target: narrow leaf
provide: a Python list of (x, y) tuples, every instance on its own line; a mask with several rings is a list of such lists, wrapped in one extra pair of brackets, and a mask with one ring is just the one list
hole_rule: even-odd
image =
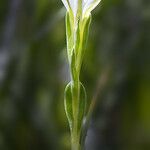
[(71, 87), (71, 83), (69, 83), (66, 87), (65, 92), (64, 103), (66, 115), (67, 116), (70, 128), (71, 131), (72, 129), (73, 121), (73, 117), (72, 102), (72, 98)]
[(85, 89), (82, 83), (80, 81), (80, 92), (79, 103), (78, 118), (78, 131), (81, 131), (82, 129), (82, 127), (85, 115), (86, 109), (87, 98)]

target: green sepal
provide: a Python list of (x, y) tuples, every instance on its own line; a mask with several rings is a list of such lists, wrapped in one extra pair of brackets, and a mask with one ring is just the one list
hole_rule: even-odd
[(73, 26), (73, 19), (70, 13), (68, 11), (66, 14), (66, 35), (67, 47), (67, 51), (69, 62), (71, 61), (71, 57), (74, 45), (74, 38), (72, 30)]
[(86, 47), (89, 34), (89, 29), (91, 21), (91, 14), (90, 17), (89, 15), (87, 19), (87, 17), (83, 19), (81, 23), (80, 24), (80, 33), (81, 31), (80, 36), (80, 47), (78, 49), (77, 63), (77, 67), (80, 72), (80, 70), (84, 54)]
[(83, 43), (82, 41), (83, 47), (84, 50), (86, 47), (89, 34), (89, 30), (91, 22), (92, 16), (91, 18), (91, 14), (88, 18), (84, 18), (83, 23), (83, 41), (82, 39)]
[(75, 36), (76, 34), (75, 39), (75, 53), (77, 58), (78, 56), (78, 52), (79, 54), (81, 40), (80, 37), (80, 18), (77, 23), (77, 26), (76, 29), (77, 27), (76, 32)]
[(64, 103), (64, 104), (66, 115), (69, 123), (70, 129), (71, 130), (72, 130), (73, 122), (73, 117), (72, 102), (72, 95), (71, 86), (71, 82), (66, 86), (65, 90)]
[(71, 60), (71, 67), (70, 65), (71, 69), (70, 67), (71, 71), (72, 81), (77, 81), (78, 75), (77, 77), (78, 73), (77, 75), (76, 62), (76, 58), (74, 50), (72, 51)]

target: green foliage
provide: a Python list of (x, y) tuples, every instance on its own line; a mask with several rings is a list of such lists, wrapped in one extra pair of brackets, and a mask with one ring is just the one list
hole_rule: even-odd
[[(91, 15), (89, 11), (89, 15), (85, 16), (84, 17), (81, 6), (82, 1), (78, 1), (77, 15), (72, 10), (68, 9), (70, 10), (66, 13), (66, 29), (67, 49), (68, 59), (70, 68), (71, 80), (71, 81), (67, 86), (65, 92), (65, 109), (69, 124), (71, 133), (71, 142), (72, 150), (78, 150), (82, 148), (84, 144), (85, 137), (87, 130), (87, 126), (88, 126), (86, 121), (88, 116), (87, 117), (85, 113), (86, 111), (87, 98), (85, 89), (83, 85), (80, 81), (80, 72), (83, 58), (88, 38), (90, 24), (91, 22)], [(66, 3), (70, 4), (68, 0)]]
[[(65, 93), (65, 104), (64, 102), (66, 114), (69, 122), (71, 132), (73, 129), (74, 120), (73, 111), (74, 108), (73, 104), (73, 100), (74, 100), (72, 96), (73, 94), (72, 87), (72, 83), (70, 83), (66, 86)], [(78, 115), (78, 132), (81, 132), (84, 119), (86, 112), (86, 100), (87, 100), (86, 96), (86, 92), (84, 87), (80, 82), (80, 92), (79, 96), (80, 94), (79, 98), (80, 102), (78, 104), (78, 112), (76, 112)]]
[(72, 105), (73, 107), (72, 99), (73, 101), (72, 97), (72, 93), (71, 84), (70, 82), (66, 87), (65, 92), (65, 96), (64, 100), (65, 110), (69, 123), (70, 127), (71, 132), (72, 131), (73, 121), (73, 110)]
[[(66, 54), (64, 22), (65, 10), (60, 0), (2, 0), (0, 3), (0, 150), (70, 150), (70, 133), (64, 109), (64, 89), (67, 81), (71, 79), (68, 75), (68, 64), (66, 61)], [(150, 121), (149, 117), (150, 111), (150, 32), (150, 1), (134, 0), (123, 1), (119, 0), (103, 0), (100, 7), (97, 7), (92, 18), (92, 25), (90, 28), (90, 34), (87, 47), (84, 53), (84, 57), (80, 75), (80, 79), (86, 89), (87, 97), (87, 110), (96, 93), (98, 93), (96, 106), (90, 122), (90, 126), (87, 136), (82, 133), (81, 141), (86, 138), (85, 150), (90, 150), (115, 150), (150, 150)], [(108, 77), (110, 81), (102, 85), (98, 82), (102, 74), (104, 74), (103, 82)], [(106, 73), (107, 68), (111, 68), (110, 72)], [(86, 125), (84, 124), (83, 130), (86, 130)]]

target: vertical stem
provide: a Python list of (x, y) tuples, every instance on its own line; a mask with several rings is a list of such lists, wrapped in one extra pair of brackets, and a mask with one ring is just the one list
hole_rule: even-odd
[[(80, 66), (78, 66), (78, 60), (77, 56), (79, 57), (77, 54), (75, 57), (75, 63), (73, 63), (73, 66), (70, 66), (74, 68), (73, 73), (71, 70), (72, 84), (72, 100), (73, 116), (73, 124), (71, 134), (71, 149), (74, 150), (81, 150), (80, 140), (81, 134), (80, 130), (78, 128), (79, 122), (78, 118), (79, 114), (79, 110), (80, 94), (80, 82), (79, 78), (80, 72)], [(80, 28), (79, 27), (79, 21), (82, 14), (82, 0), (78, 0), (78, 7), (76, 16), (74, 16), (75, 21), (74, 23), (75, 27), (73, 31), (74, 39), (75, 50), (74, 48), (75, 55), (78, 51), (78, 49), (76, 49), (76, 45), (78, 45), (76, 38), (78, 37), (77, 29), (76, 27)], [(73, 68), (69, 69), (72, 70), (72, 69)]]
[(76, 132), (73, 132), (72, 134), (71, 145), (71, 149), (74, 150), (81, 150), (80, 141), (80, 139), (79, 134), (78, 136)]
[(77, 77), (71, 82), (73, 82), (72, 86), (72, 90), (73, 104), (73, 116), (74, 120), (71, 136), (71, 149), (74, 150), (81, 150), (80, 143), (80, 131), (78, 129), (78, 118), (79, 108), (80, 88), (79, 73), (77, 73)]

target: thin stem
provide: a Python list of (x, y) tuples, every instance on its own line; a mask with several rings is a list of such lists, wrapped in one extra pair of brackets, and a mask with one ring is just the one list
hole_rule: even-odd
[(76, 133), (75, 131), (72, 136), (72, 137), (71, 141), (72, 139), (71, 144), (71, 149), (74, 150), (81, 150), (80, 142), (79, 138), (80, 139)]
[(79, 76), (79, 72), (76, 72), (77, 76), (72, 82), (72, 92), (73, 104), (72, 102), (73, 106), (72, 105), (73, 109), (73, 116), (74, 120), (71, 136), (71, 146), (72, 150), (81, 150), (80, 141), (80, 135), (81, 137), (80, 133), (81, 134), (78, 128), (78, 124), (79, 122), (78, 118), (79, 110), (80, 92), (80, 83)]

